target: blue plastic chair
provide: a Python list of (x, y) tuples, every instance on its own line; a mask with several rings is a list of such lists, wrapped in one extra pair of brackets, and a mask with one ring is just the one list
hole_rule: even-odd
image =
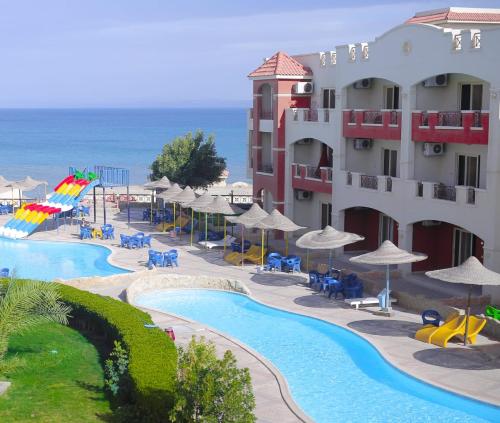
[(328, 292), (328, 298), (332, 298), (331, 297), (333, 294), (336, 300), (339, 293), (343, 295), (345, 298), (344, 289), (344, 285), (341, 280), (329, 276), (324, 278), (324, 290), (325, 296)]
[(80, 239), (91, 239), (92, 237), (92, 232), (90, 227), (81, 226), (80, 229)]
[(10, 271), (9, 268), (4, 268), (0, 269), (0, 277), (4, 277), (4, 278), (9, 276)]
[(114, 227), (110, 224), (106, 224), (101, 227), (103, 239), (115, 239), (114, 234)]
[(148, 268), (152, 268), (153, 266), (158, 267), (163, 267), (164, 265), (164, 255), (160, 252), (153, 250), (149, 250), (148, 253)]
[(88, 206), (82, 206), (82, 209), (81, 210), (84, 216), (90, 216), (90, 207)]
[(142, 239), (142, 244), (143, 248), (145, 246), (151, 247), (151, 242), (152, 238), (151, 235), (144, 235)]
[(346, 299), (351, 298), (363, 298), (363, 285), (361, 281), (357, 276), (357, 274), (353, 273), (345, 276), (342, 280), (344, 287), (343, 295)]
[(129, 237), (128, 247), (129, 249), (140, 248), (142, 247), (142, 237), (139, 237), (135, 235)]
[(120, 241), (121, 239), (120, 247), (124, 247), (129, 248), (129, 244), (130, 240), (131, 237), (123, 234), (120, 234)]
[[(233, 252), (242, 252), (242, 249), (241, 242), (232, 242), (231, 244), (231, 248)], [(245, 240), (244, 243), (244, 252), (248, 251), (251, 245), (251, 242), (247, 240)]]
[(280, 254), (276, 253), (272, 253), (268, 255), (267, 259), (267, 263), (266, 270), (275, 270), (282, 271), (282, 257)]
[(170, 266), (171, 268), (175, 264), (176, 267), (178, 267), (178, 253), (176, 249), (172, 249), (167, 252), (163, 253), (164, 261), (164, 266), (166, 267)]
[(295, 271), (299, 272), (301, 271), (300, 267), (301, 263), (301, 258), (297, 256), (291, 255), (288, 256), (283, 258), (282, 261), (282, 265), (284, 266), (284, 270), (290, 272), (290, 270), (293, 274)]
[(430, 309), (428, 309), (423, 311), (421, 315), (423, 323), (423, 325), (427, 325), (430, 324), (439, 327), (441, 321), (443, 320), (442, 317), (438, 311)]

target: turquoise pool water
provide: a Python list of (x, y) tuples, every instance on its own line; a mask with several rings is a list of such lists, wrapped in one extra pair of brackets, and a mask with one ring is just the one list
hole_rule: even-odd
[(111, 252), (107, 248), (95, 245), (75, 243), (35, 241), (27, 240), (13, 240), (0, 237), (0, 268), (8, 268), (15, 271), (16, 276), (22, 278), (30, 278), (48, 281), (58, 278), (63, 279), (90, 276), (107, 276), (122, 273), (128, 273), (127, 270), (111, 265), (107, 260)]
[(245, 343), (270, 360), (287, 380), (293, 397), (299, 406), (318, 423), (335, 422), (471, 422), (500, 421), (500, 408), (474, 401), (425, 384), (399, 371), (383, 359), (374, 347), (352, 332), (330, 323), (264, 306), (243, 295), (226, 292), (203, 290), (178, 290), (142, 294), (136, 301), (140, 305), (177, 314), (204, 323)]

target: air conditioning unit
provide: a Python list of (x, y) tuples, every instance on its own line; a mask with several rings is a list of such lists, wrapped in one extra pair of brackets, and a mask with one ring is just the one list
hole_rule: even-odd
[(356, 89), (367, 89), (371, 88), (372, 84), (372, 78), (365, 78), (360, 80), (359, 80), (354, 83), (353, 86)]
[(302, 190), (295, 190), (295, 196), (296, 200), (302, 201), (307, 200), (311, 200), (314, 192)]
[(427, 79), (423, 81), (423, 86), (426, 87), (440, 87), (447, 86), (448, 82), (448, 75), (446, 74), (441, 74)]
[(311, 145), (314, 141), (314, 139), (312, 138), (304, 138), (298, 141), (297, 140), (297, 144), (302, 145)]
[(444, 144), (442, 143), (424, 143), (424, 147), (423, 152), (424, 156), (428, 157), (433, 156), (439, 156), (444, 154)]
[(312, 94), (313, 92), (314, 87), (312, 82), (298, 82), (293, 86), (293, 90), (295, 94)]
[(422, 226), (427, 227), (437, 226), (441, 224), (441, 222), (440, 221), (432, 220), (425, 220), (421, 222)]
[(366, 139), (356, 138), (358, 139), (354, 139), (354, 149), (357, 150), (367, 150), (371, 148), (373, 144), (373, 140), (371, 139)]

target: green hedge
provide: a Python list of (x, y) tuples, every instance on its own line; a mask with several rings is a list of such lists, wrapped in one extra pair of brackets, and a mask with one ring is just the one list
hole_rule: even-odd
[(130, 397), (128, 402), (132, 405), (133, 421), (158, 422), (165, 422), (173, 404), (177, 365), (177, 350), (172, 340), (162, 330), (145, 328), (143, 324), (152, 323), (151, 317), (146, 313), (124, 302), (77, 289), (60, 283), (60, 290), (63, 300), (72, 307), (70, 325), (79, 329), (84, 329), (89, 338), (99, 338), (100, 342), (96, 343), (98, 348), (112, 350), (114, 340), (120, 340), (129, 354)]

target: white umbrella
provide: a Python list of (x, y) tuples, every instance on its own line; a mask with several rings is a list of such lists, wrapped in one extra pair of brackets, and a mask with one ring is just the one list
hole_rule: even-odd
[(483, 266), (479, 260), (475, 257), (471, 256), (459, 266), (431, 271), (425, 273), (428, 277), (452, 283), (470, 284), (467, 302), (466, 313), (466, 321), (464, 341), (465, 346), (467, 342), (469, 322), (472, 285), (487, 285), (500, 286), (500, 274), (492, 271)]
[[(263, 219), (269, 215), (266, 211), (261, 208), (258, 203), (253, 203), (250, 209), (244, 213), (239, 216), (234, 217), (228, 216), (227, 220), (233, 223), (242, 224), (242, 229), (241, 231), (242, 235), (242, 256), (244, 252), (244, 228), (253, 228), (257, 224)], [(264, 228), (261, 231), (261, 247), (262, 255), (261, 263), (263, 266), (264, 235)], [(242, 267), (244, 264), (244, 260), (242, 260)]]
[[(340, 247), (364, 240), (365, 238), (356, 234), (348, 232), (339, 231), (331, 226), (327, 225), (324, 229), (311, 231), (301, 236), (296, 242), (296, 246), (309, 250), (310, 249), (329, 249), (329, 265), (331, 268), (331, 258), (332, 250)], [(307, 269), (309, 266), (307, 262)]]
[(390, 275), (389, 266), (395, 264), (403, 264), (421, 261), (427, 259), (427, 255), (408, 252), (395, 246), (390, 240), (385, 240), (377, 250), (358, 256), (350, 258), (350, 261), (357, 263), (361, 263), (375, 265), (386, 265), (386, 306), (382, 311), (389, 313), (392, 311), (389, 294), (390, 288)]

